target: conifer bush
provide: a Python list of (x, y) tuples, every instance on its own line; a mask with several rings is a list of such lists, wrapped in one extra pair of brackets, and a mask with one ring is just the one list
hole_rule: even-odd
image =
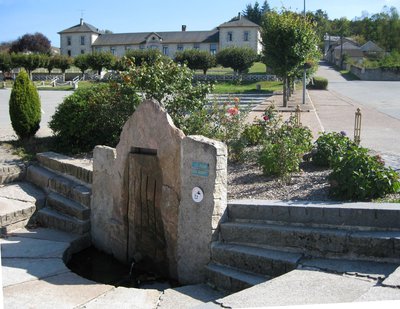
[(9, 103), (9, 112), (12, 126), (17, 135), (21, 139), (28, 139), (34, 136), (40, 127), (41, 115), (41, 105), (38, 93), (34, 85), (30, 80), (26, 71), (22, 70), (18, 75), (13, 86)]

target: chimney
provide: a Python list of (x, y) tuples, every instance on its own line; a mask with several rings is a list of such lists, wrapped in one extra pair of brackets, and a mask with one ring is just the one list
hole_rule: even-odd
[(83, 23), (83, 18), (80, 18), (80, 24), (82, 27)]
[(238, 18), (240, 21), (241, 17), (241, 12), (239, 12), (238, 14)]
[(182, 25), (182, 29), (181, 27), (182, 31), (182, 32), (186, 31), (186, 27), (188, 27), (186, 25)]

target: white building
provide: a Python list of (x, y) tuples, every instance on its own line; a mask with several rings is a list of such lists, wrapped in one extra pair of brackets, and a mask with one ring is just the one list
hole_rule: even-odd
[(117, 56), (123, 56), (127, 50), (134, 49), (159, 49), (163, 54), (173, 57), (177, 51), (181, 51), (187, 49), (195, 49), (208, 51), (213, 54), (224, 48), (232, 46), (241, 47), (245, 46), (254, 49), (257, 53), (261, 53), (262, 47), (259, 26), (240, 15), (238, 17), (215, 28), (209, 31), (186, 31), (186, 26), (183, 25), (181, 31), (159, 32), (125, 33), (108, 34), (104, 33), (97, 28), (80, 20), (79, 24), (59, 32), (60, 37), (61, 55), (68, 55), (73, 57), (80, 54), (95, 52), (110, 52)]

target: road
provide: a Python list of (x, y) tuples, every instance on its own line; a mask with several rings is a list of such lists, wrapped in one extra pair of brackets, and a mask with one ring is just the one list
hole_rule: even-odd
[(339, 72), (326, 65), (321, 65), (316, 75), (326, 77), (329, 82), (327, 91), (315, 90), (310, 90), (309, 95), (315, 106), (319, 118), (324, 130), (328, 132), (335, 131), (337, 132), (344, 131), (352, 138), (354, 133), (354, 118), (357, 108), (361, 109), (362, 114), (361, 145), (381, 153), (385, 158), (393, 163), (392, 165), (400, 168), (400, 82), (356, 81), (348, 81), (341, 76)]
[[(57, 106), (62, 102), (64, 98), (72, 93), (72, 91), (39, 91), (39, 95), (41, 100), (42, 117), (39, 130), (35, 136), (42, 137), (51, 135), (51, 131), (48, 127), (48, 123), (54, 113)], [(11, 121), (9, 115), (9, 100), (11, 92), (11, 89), (0, 89), (0, 140), (5, 140), (16, 139), (16, 136), (13, 130), (11, 125)]]
[(339, 96), (346, 97), (352, 101), (364, 106), (374, 109), (400, 120), (400, 81), (364, 81), (358, 80), (352, 81), (348, 81), (344, 78), (335, 70), (331, 67), (325, 64), (321, 64), (316, 75), (328, 78), (329, 84), (329, 91)]

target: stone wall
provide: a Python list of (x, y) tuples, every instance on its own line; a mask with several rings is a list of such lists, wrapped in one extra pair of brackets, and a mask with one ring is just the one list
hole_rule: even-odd
[(400, 70), (396, 69), (384, 69), (380, 68), (372, 69), (360, 68), (353, 65), (350, 66), (350, 71), (355, 75), (362, 80), (377, 81), (400, 81)]

